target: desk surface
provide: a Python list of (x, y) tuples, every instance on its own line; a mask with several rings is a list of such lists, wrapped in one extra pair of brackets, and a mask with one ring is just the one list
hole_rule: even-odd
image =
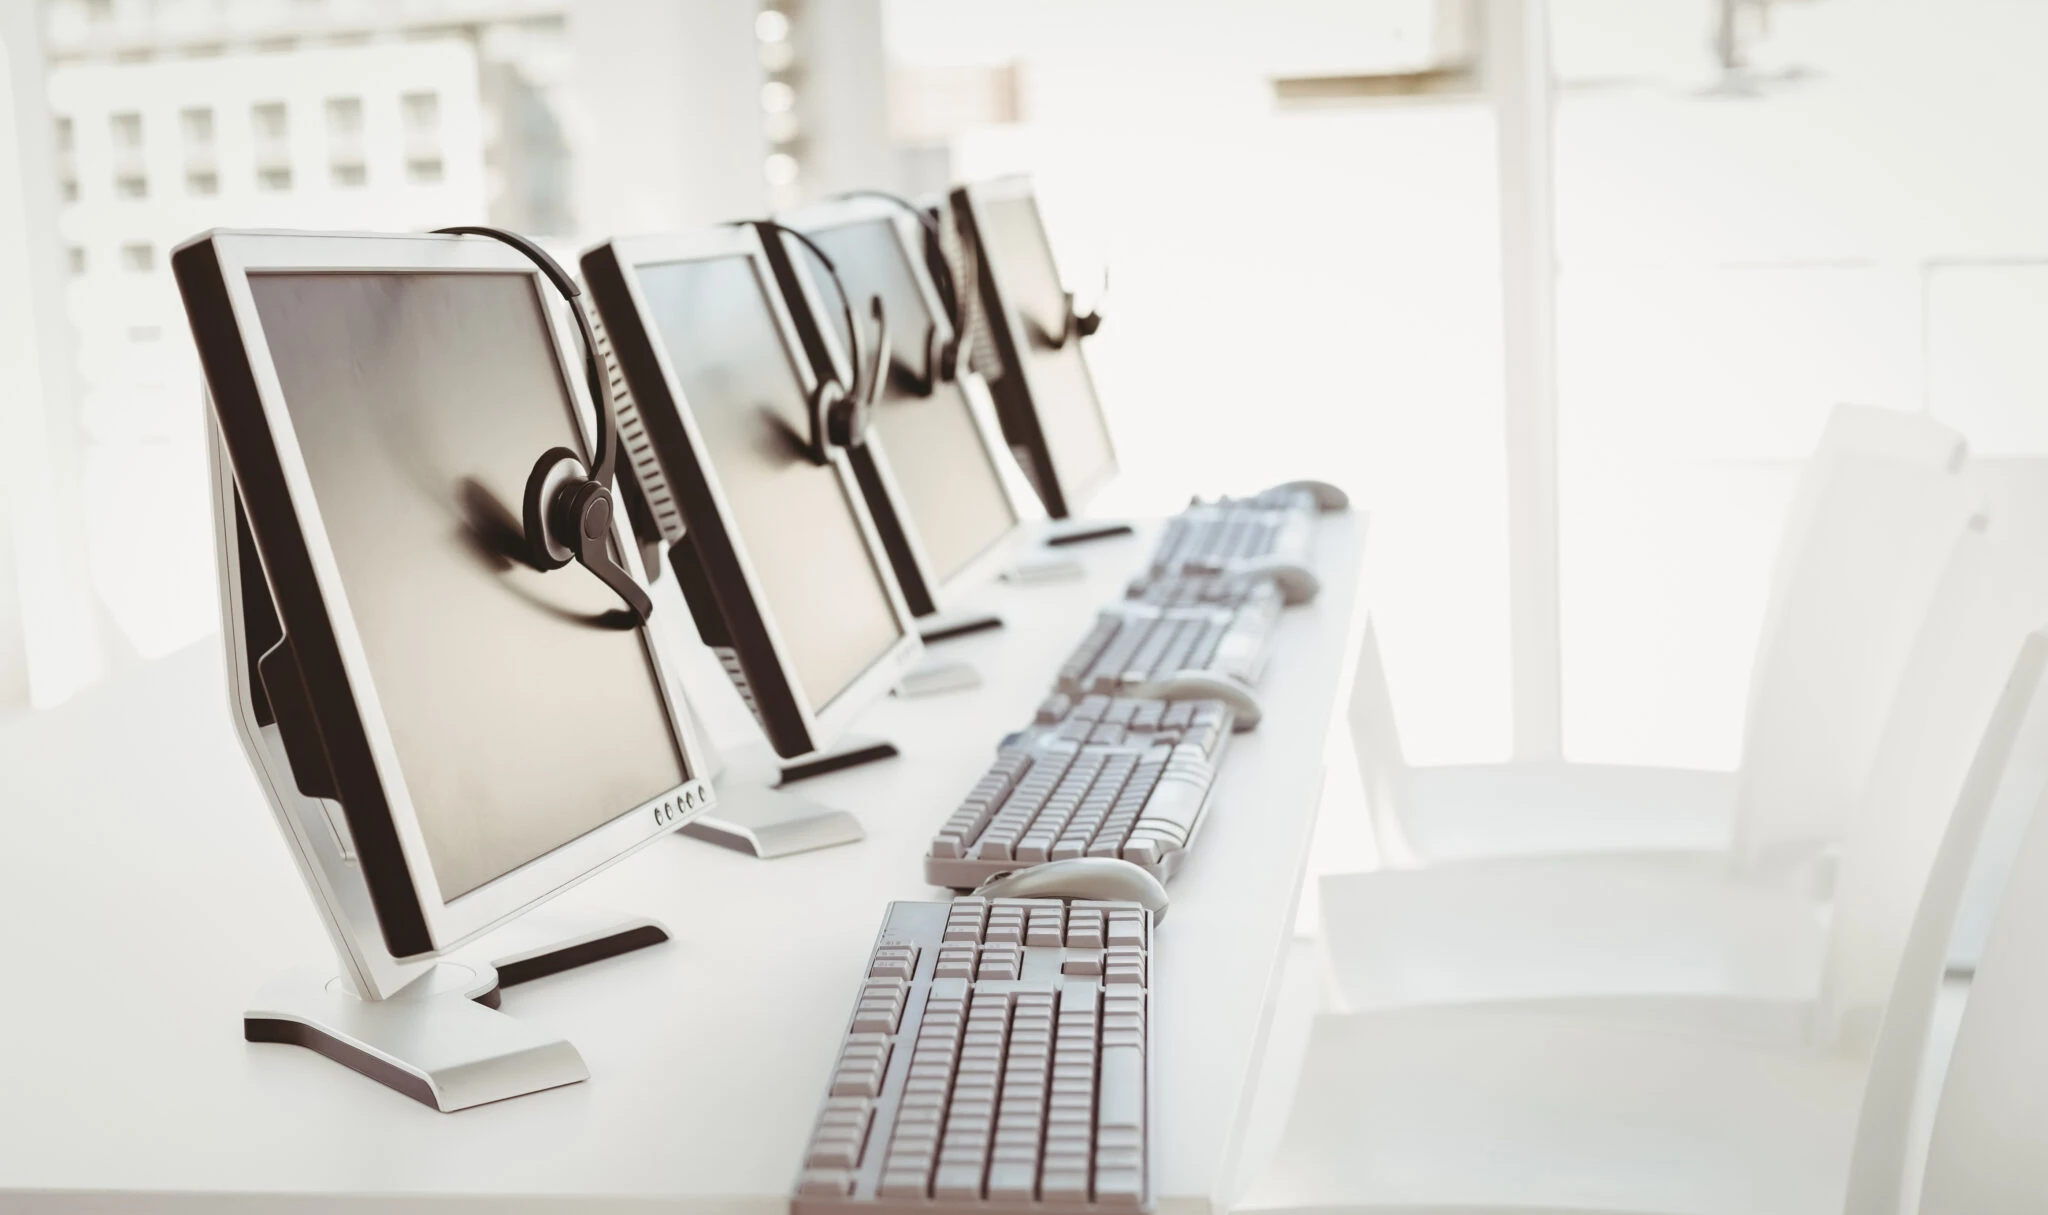
[[(584, 1053), (591, 1081), (451, 1115), (438, 1114), (304, 1050), (241, 1040), (243, 1003), (274, 973), (323, 963), (329, 949), (228, 721), (218, 646), (201, 645), (0, 733), (0, 1210), (471, 1209), (782, 1211), (864, 964), (888, 901), (945, 897), (922, 882), (921, 857), (931, 834), (990, 760), (995, 741), (1027, 720), (1061, 658), (1151, 545), (1147, 535), (1083, 546), (1089, 577), (1065, 583), (988, 587), (973, 605), (1001, 612), (1009, 627), (947, 643), (933, 653), (975, 663), (986, 682), (976, 690), (874, 705), (858, 729), (897, 742), (902, 758), (804, 783), (807, 797), (857, 811), (870, 837), (857, 845), (765, 862), (679, 837), (660, 841), (563, 898), (661, 918), (671, 943), (506, 991), (503, 1011), (565, 1035)], [(1173, 908), (1157, 944), (1158, 1191), (1163, 1210), (1203, 1210), (1224, 1197), (1264, 1044), (1311, 835), (1342, 661), (1353, 628), (1364, 515), (1326, 516), (1318, 536), (1319, 600), (1285, 613), (1261, 688), (1265, 723), (1232, 743), (1205, 833), (1172, 885)]]

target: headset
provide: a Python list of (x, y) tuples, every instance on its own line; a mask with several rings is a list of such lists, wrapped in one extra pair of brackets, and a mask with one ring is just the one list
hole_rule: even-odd
[(1048, 349), (1057, 351), (1063, 348), (1073, 339), (1092, 336), (1099, 330), (1103, 322), (1102, 305), (1108, 294), (1109, 274), (1105, 266), (1102, 276), (1102, 286), (1098, 292), (1096, 306), (1087, 313), (1077, 313), (1075, 306), (1076, 294), (1071, 291), (1064, 292), (1064, 316), (1060, 330), (1055, 334), (1033, 320), (1031, 324), (1034, 333)]
[(623, 600), (640, 625), (648, 622), (654, 609), (648, 594), (612, 556), (608, 546), (615, 503), (612, 485), (619, 443), (616, 418), (599, 361), (598, 344), (574, 279), (546, 252), (526, 237), (506, 230), (482, 226), (459, 226), (436, 230), (437, 234), (482, 236), (502, 242), (521, 253), (549, 279), (574, 314), (584, 347), (586, 375), (598, 426), (593, 461), (588, 468), (569, 447), (555, 447), (539, 456), (526, 483), (522, 516), (529, 564), (542, 571), (559, 569), (574, 561), (584, 566)]
[(851, 298), (832, 260), (808, 235), (772, 219), (741, 221), (755, 225), (766, 241), (788, 236), (801, 243), (824, 268), (837, 296), (851, 346), (850, 355), (855, 380), (850, 384), (842, 382), (836, 369), (820, 373), (807, 401), (809, 421), (808, 453), (814, 464), (828, 464), (831, 448), (855, 448), (865, 443), (868, 426), (884, 379), (890, 367), (890, 336), (884, 305), (879, 295), (870, 297), (870, 315), (875, 324), (874, 353), (870, 370), (863, 375), (864, 341), (855, 321)]
[(940, 221), (929, 211), (900, 194), (878, 189), (858, 189), (837, 194), (838, 199), (871, 198), (886, 201), (910, 215), (922, 230), (924, 257), (951, 330), (951, 339), (941, 342), (936, 324), (927, 332), (924, 369), (921, 374), (898, 367), (894, 370), (908, 391), (919, 397), (930, 397), (941, 384), (956, 381), (964, 364), (968, 338), (968, 313), (976, 286), (976, 269), (971, 241), (961, 243), (961, 265), (958, 272), (945, 250)]

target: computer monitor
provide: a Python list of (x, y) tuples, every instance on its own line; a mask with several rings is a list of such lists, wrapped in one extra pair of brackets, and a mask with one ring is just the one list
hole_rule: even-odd
[(845, 453), (835, 446), (814, 449), (813, 394), (820, 388), (754, 228), (730, 226), (670, 235), (614, 239), (585, 253), (581, 264), (619, 373), (617, 403), (636, 477), (663, 529), (676, 529), (669, 560), (704, 640), (718, 655), (778, 755), (789, 758), (827, 750), (859, 711), (895, 686), (922, 651), (914, 624)]
[(884, 198), (858, 197), (815, 205), (780, 217), (780, 222), (810, 238), (830, 261), (829, 267), (798, 238), (764, 231), (764, 240), (786, 299), (816, 301), (821, 307), (792, 309), (807, 353), (818, 375), (831, 374), (832, 350), (853, 347), (833, 280), (852, 298), (863, 345), (872, 346), (877, 334), (864, 302), (878, 297), (884, 305), (893, 364), (871, 417), (871, 442), (848, 453), (906, 598), (914, 614), (925, 618), (953, 605), (962, 589), (985, 581), (1007, 559), (1028, 509), (983, 380), (947, 358), (957, 341), (947, 302), (924, 251), (928, 238), (916, 216)]
[[(527, 1043), (532, 1067), (517, 1061), (521, 1036), (496, 1025), (479, 1028), (473, 1068), (433, 1057), (441, 1030), (405, 1031), (409, 1015), (468, 1025), (479, 1015), (418, 997), (441, 958), (701, 814), (714, 800), (677, 676), (682, 658), (657, 631), (642, 628), (613, 591), (578, 565), (546, 573), (528, 559), (519, 506), (536, 457), (557, 448), (589, 453), (596, 423), (582, 372), (545, 277), (517, 251), (486, 238), (214, 231), (179, 246), (171, 260), (206, 376), (216, 443), (215, 509), (233, 709), (245, 745), (341, 956), (348, 985), (268, 996), (244, 1023), (249, 1038), (305, 1044), (446, 1109), (579, 1078), (580, 1060)], [(632, 574), (639, 571), (627, 523), (614, 517), (610, 544)], [(347, 999), (405, 1007), (365, 1017)], [(492, 1044), (510, 1051), (504, 1070), (489, 1067)], [(585, 958), (620, 948), (580, 942)]]
[(989, 378), (1003, 431), (1052, 518), (1076, 516), (1117, 471), (1117, 459), (1083, 349), (1081, 326), (1062, 281), (1029, 178), (1011, 177), (956, 187), (951, 196), (951, 212), (975, 266), (984, 325), (974, 335), (988, 340), (976, 361)]

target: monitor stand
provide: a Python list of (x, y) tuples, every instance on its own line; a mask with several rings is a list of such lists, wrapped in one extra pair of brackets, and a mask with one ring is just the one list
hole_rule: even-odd
[(260, 991), (243, 1018), (246, 1041), (300, 1045), (444, 1113), (587, 1080), (590, 1074), (578, 1051), (569, 1041), (498, 1011), (501, 989), (663, 942), (669, 935), (656, 921), (542, 906), (448, 957), (414, 964), (385, 957), (375, 969), (389, 973), (416, 970), (416, 976), (381, 999), (365, 999), (346, 976), (313, 971), (278, 979)]
[[(905, 672), (894, 690), (899, 697), (908, 698), (942, 694), (973, 689), (982, 685), (983, 679), (975, 666), (963, 661), (949, 661), (927, 654), (916, 666)], [(1002, 618), (994, 613), (955, 612), (932, 612), (918, 618), (917, 625), (921, 641), (927, 646), (1005, 627)]]
[(943, 661), (928, 656), (914, 667), (903, 674), (894, 691), (899, 697), (910, 698), (944, 694), (972, 689), (981, 686), (983, 681), (978, 669), (965, 661)]
[(862, 840), (866, 836), (857, 818), (847, 811), (822, 805), (784, 791), (789, 784), (898, 755), (895, 745), (882, 740), (849, 738), (829, 749), (785, 760), (761, 743), (741, 749), (726, 759), (724, 770), (714, 781), (718, 799), (711, 813), (696, 818), (681, 829), (683, 834), (768, 860)]
[(1064, 554), (1052, 553), (1018, 559), (1000, 573), (1000, 577), (1003, 581), (1022, 586), (1079, 580), (1087, 574), (1085, 564), (1078, 558)]

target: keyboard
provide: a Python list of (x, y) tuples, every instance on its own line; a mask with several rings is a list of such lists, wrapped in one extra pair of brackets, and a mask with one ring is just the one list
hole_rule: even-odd
[(1048, 861), (1078, 857), (1112, 857), (1139, 864), (1164, 881), (1177, 870), (1207, 811), (1218, 767), (1234, 726), (1232, 709), (1213, 699), (1166, 702), (1094, 695), (1075, 700), (1058, 692), (1040, 707), (1035, 724), (1004, 742), (994, 762), (936, 834), (925, 858), (925, 878), (934, 885), (969, 890), (988, 878)]
[(1272, 632), (1282, 610), (1283, 595), (1270, 581), (1253, 580), (1238, 603), (1159, 607), (1127, 600), (1102, 611), (1097, 620), (1056, 673), (1055, 690), (1076, 696), (1091, 693), (1117, 693), (1188, 670), (1215, 672), (1253, 685), (1263, 667)]
[(1149, 1048), (1153, 982), (1151, 914), (1135, 903), (965, 898), (951, 903), (892, 903), (873, 951), (795, 1187), (793, 1215), (863, 1211), (928, 1214), (936, 1210), (1017, 1213), (1076, 1208), (1144, 1211), (1152, 1206), (1151, 1143), (1155, 1127)]
[(1317, 509), (1313, 496), (1303, 491), (1275, 491), (1247, 499), (1226, 499), (1215, 502), (1196, 502), (1169, 521), (1152, 557), (1148, 572), (1153, 576), (1177, 574), (1228, 572), (1234, 565), (1267, 557), (1303, 563), (1310, 561)]
[(1257, 577), (1228, 573), (1203, 573), (1199, 574), (1169, 574), (1134, 578), (1126, 587), (1126, 599), (1156, 607), (1189, 607), (1212, 606), (1236, 609), (1248, 605), (1256, 595), (1260, 582)]

